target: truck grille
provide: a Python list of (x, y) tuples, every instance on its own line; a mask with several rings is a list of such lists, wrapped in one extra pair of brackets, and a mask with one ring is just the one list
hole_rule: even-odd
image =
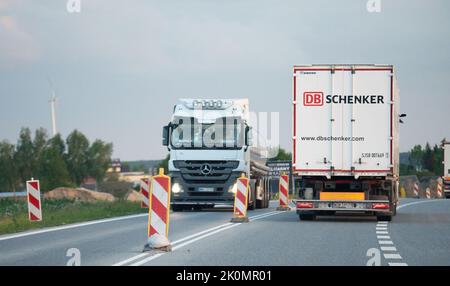
[(232, 171), (238, 167), (240, 161), (174, 161), (174, 166), (181, 171), (181, 175), (184, 180), (189, 183), (221, 184), (224, 184), (230, 177)]

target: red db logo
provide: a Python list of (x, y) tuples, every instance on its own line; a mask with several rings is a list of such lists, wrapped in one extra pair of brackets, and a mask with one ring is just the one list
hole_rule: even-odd
[(323, 106), (324, 103), (323, 98), (323, 92), (304, 92), (303, 99), (304, 106)]

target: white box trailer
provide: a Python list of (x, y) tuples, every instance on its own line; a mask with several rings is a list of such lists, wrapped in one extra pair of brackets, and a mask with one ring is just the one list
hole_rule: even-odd
[(310, 219), (321, 213), (329, 214), (338, 211), (370, 211), (382, 220), (388, 220), (396, 212), (399, 166), (398, 131), (399, 94), (392, 65), (303, 65), (294, 67), (293, 88), (293, 166), (294, 172), (302, 182), (301, 194), (304, 198), (298, 202), (297, 208), (301, 218)]

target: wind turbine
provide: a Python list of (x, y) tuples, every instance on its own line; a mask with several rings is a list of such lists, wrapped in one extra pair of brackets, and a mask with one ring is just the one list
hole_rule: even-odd
[(56, 97), (56, 93), (54, 89), (53, 85), (49, 77), (48, 79), (52, 94), (52, 96), (49, 102), (51, 106), (51, 110), (52, 128), (52, 133), (53, 137), (56, 136), (57, 132), (56, 117), (56, 102), (57, 98)]

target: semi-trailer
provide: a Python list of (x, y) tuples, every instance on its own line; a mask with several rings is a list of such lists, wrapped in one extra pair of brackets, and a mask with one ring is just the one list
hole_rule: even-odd
[(296, 180), (300, 181), (298, 191), (299, 199), (295, 201), (298, 215), (301, 220), (311, 220), (320, 215), (333, 215), (337, 213), (362, 213), (375, 215), (380, 221), (390, 221), (395, 214), (398, 200), (399, 172), (399, 93), (392, 65), (324, 65), (295, 65), (293, 73), (293, 170)]

